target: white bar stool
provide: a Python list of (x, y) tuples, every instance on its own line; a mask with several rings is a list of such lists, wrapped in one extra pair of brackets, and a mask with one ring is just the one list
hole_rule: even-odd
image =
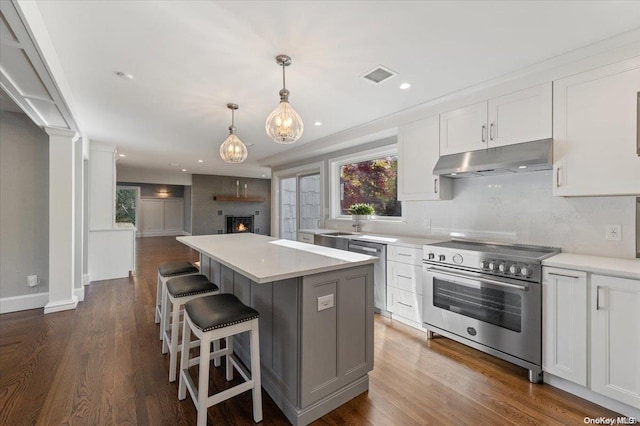
[[(252, 388), (253, 416), (255, 422), (262, 422), (262, 406), (260, 368), (258, 312), (242, 303), (237, 297), (231, 294), (219, 294), (197, 298), (186, 303), (185, 308), (178, 397), (181, 401), (186, 398), (187, 388), (197, 411), (197, 426), (205, 426), (207, 422), (207, 408), (248, 390)], [(237, 370), (246, 381), (209, 397), (209, 377), (210, 357), (219, 357), (226, 356), (226, 381), (233, 381), (233, 367)], [(233, 336), (246, 331), (250, 331), (251, 377), (248, 377), (233, 355)], [(198, 357), (190, 358), (191, 336), (192, 331), (200, 341), (200, 353)], [(211, 341), (226, 338), (226, 348), (210, 353)], [(199, 383), (197, 389), (187, 369), (195, 365), (199, 365)]]
[(164, 304), (166, 296), (166, 281), (173, 277), (180, 276), (198, 274), (200, 273), (199, 269), (189, 262), (183, 261), (177, 262), (170, 262), (162, 264), (158, 269), (157, 282), (156, 304), (155, 311), (155, 323), (161, 323), (160, 327), (159, 338), (161, 341), (163, 338), (163, 332), (165, 328), (165, 324), (162, 324), (164, 308), (163, 304)]
[[(176, 379), (177, 353), (180, 348), (178, 340), (179, 336), (180, 313), (184, 304), (191, 300), (211, 294), (219, 294), (220, 291), (218, 286), (208, 280), (206, 276), (198, 274), (171, 278), (166, 283), (166, 288), (165, 315), (163, 323), (167, 326), (164, 332), (162, 347), (162, 354), (169, 352), (170, 358), (169, 381), (173, 383)], [(214, 348), (218, 349), (219, 341), (214, 341)], [(219, 359), (215, 362), (219, 366)], [(168, 316), (171, 311), (171, 317)]]

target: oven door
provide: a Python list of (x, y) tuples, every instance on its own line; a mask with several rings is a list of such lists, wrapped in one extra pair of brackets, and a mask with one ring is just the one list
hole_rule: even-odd
[(497, 278), (473, 272), (424, 264), (423, 319), (426, 326), (436, 332), (440, 329), (534, 364), (541, 366), (541, 285), (507, 278)]

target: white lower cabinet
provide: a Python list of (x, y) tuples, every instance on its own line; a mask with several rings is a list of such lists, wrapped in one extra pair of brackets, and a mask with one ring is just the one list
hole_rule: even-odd
[(591, 279), (591, 360), (590, 377), (592, 390), (636, 408), (640, 409), (640, 280), (628, 279), (592, 274)]
[(552, 374), (583, 386), (587, 386), (587, 297), (588, 293), (587, 274), (583, 272), (553, 268), (544, 268), (543, 283), (543, 370)]
[(387, 310), (392, 313), (392, 317), (415, 327), (421, 328), (422, 318), (422, 250), (410, 247), (387, 245)]
[(575, 270), (545, 267), (543, 271), (543, 371), (587, 388), (591, 391), (640, 410), (640, 280), (601, 275)]
[(307, 243), (314, 244), (314, 234), (308, 233), (298, 232), (297, 235), (297, 239), (299, 242), (303, 242)]

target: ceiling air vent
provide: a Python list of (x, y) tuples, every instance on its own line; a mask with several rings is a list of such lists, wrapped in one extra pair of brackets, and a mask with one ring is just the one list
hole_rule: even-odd
[(361, 77), (376, 84), (378, 84), (398, 74), (397, 73), (381, 65), (380, 65), (375, 68), (371, 70)]

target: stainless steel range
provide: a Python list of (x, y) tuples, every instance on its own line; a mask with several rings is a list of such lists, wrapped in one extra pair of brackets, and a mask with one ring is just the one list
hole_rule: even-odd
[(529, 381), (539, 383), (542, 379), (542, 309), (541, 260), (560, 252), (558, 248), (453, 240), (423, 246), (423, 303), (423, 322), (429, 339), (436, 333), (521, 366), (529, 369)]

